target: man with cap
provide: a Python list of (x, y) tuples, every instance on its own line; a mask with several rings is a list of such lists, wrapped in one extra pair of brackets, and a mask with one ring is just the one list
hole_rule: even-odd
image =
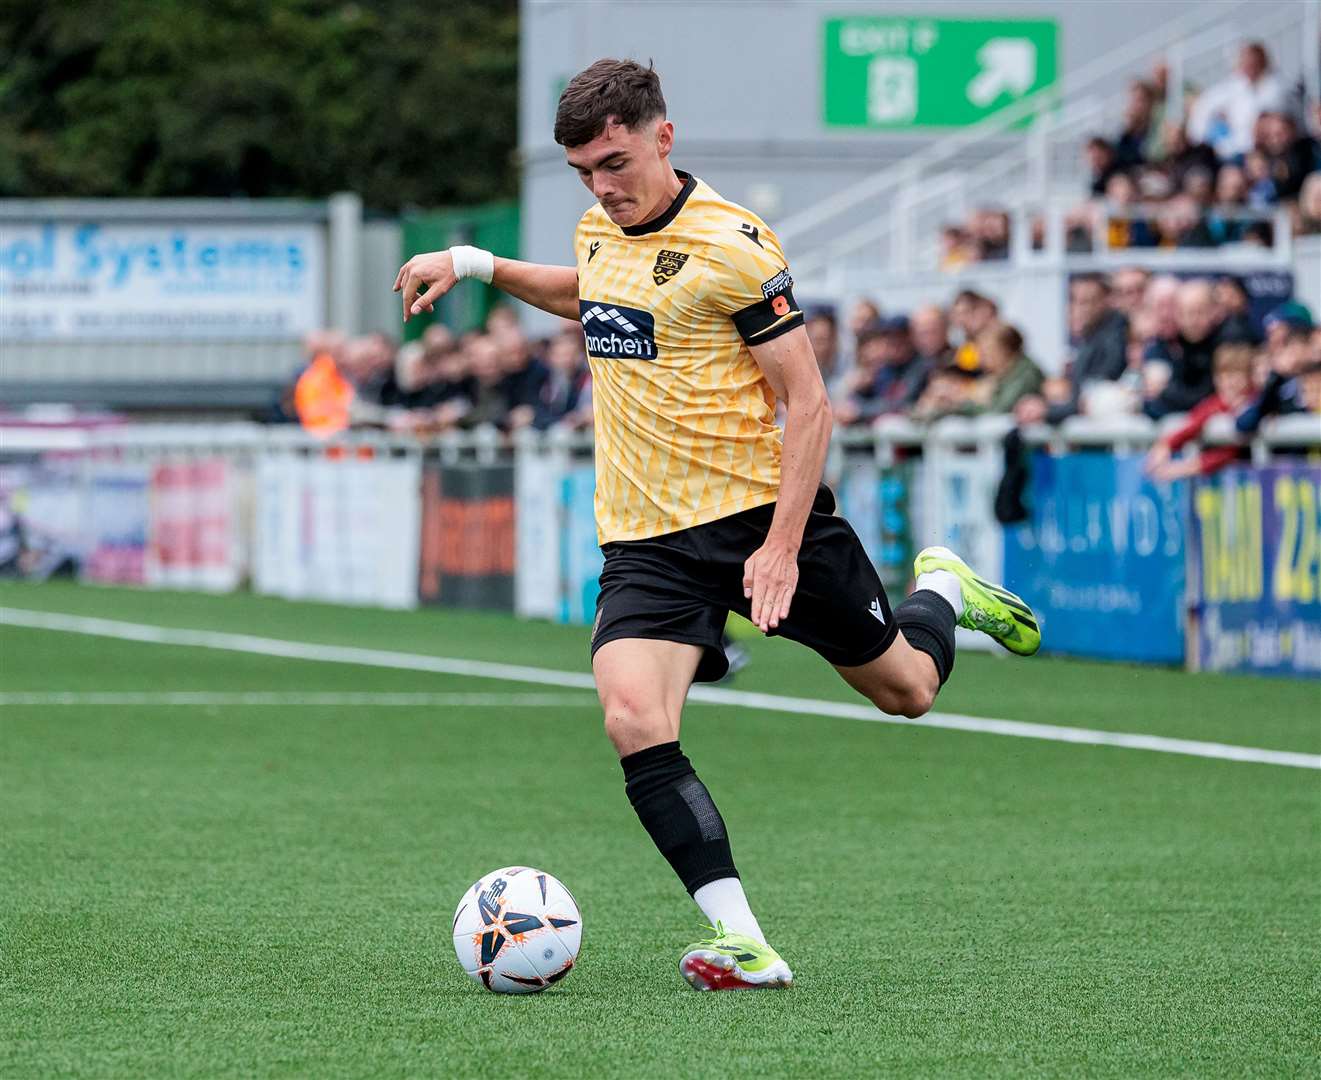
[(849, 397), (836, 412), (836, 418), (844, 423), (869, 423), (883, 415), (907, 412), (920, 396), (932, 371), (932, 362), (918, 356), (915, 351), (908, 318), (902, 314), (876, 319), (864, 328), (859, 337), (859, 365)]

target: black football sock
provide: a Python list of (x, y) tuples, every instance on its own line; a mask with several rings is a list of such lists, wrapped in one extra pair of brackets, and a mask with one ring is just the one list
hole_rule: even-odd
[(895, 621), (910, 646), (929, 655), (935, 663), (941, 686), (945, 683), (953, 669), (955, 660), (955, 610), (944, 597), (929, 589), (919, 589), (894, 608)]
[(724, 822), (706, 787), (696, 775), (678, 742), (674, 741), (649, 747), (620, 759), (626, 779), (626, 793), (642, 824), (690, 893), (715, 880), (737, 876)]

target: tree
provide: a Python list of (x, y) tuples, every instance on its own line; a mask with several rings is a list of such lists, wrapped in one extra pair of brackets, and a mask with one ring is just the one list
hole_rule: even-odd
[(0, 2), (0, 196), (324, 196), (336, 190), (357, 190), (372, 209), (476, 202), (516, 195), (517, 53), (517, 0), (444, 0), (427, 4), (398, 0), (369, 4), (292, 0), (119, 0), (115, 4)]

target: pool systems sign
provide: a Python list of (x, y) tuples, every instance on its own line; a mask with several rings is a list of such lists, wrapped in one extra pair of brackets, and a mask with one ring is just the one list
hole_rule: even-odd
[(896, 130), (969, 127), (1031, 94), (1054, 85), (1057, 75), (1057, 24), (1052, 20), (985, 20), (935, 19), (916, 16), (854, 16), (826, 19), (824, 25), (823, 107), (826, 126)]
[(323, 228), (315, 223), (209, 224), (44, 221), (0, 224), (0, 337), (7, 341), (214, 340), (288, 340), (325, 325), (325, 268)]

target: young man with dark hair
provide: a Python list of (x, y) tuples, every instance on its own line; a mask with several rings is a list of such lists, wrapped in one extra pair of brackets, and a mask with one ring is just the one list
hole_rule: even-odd
[[(685, 949), (679, 970), (695, 988), (714, 989), (785, 986), (793, 980), (789, 967), (766, 942), (735, 869), (724, 819), (678, 743), (681, 711), (691, 682), (719, 679), (727, 667), (720, 636), (729, 610), (750, 618), (764, 634), (780, 634), (813, 647), (879, 709), (912, 717), (926, 713), (953, 666), (955, 624), (984, 630), (1011, 650), (1029, 656), (1039, 645), (1038, 625), (1022, 600), (976, 577), (958, 557), (942, 548), (927, 549), (916, 559), (917, 591), (893, 610), (861, 544), (820, 482), (833, 420), (778, 239), (763, 221), (670, 164), (674, 135), (656, 73), (631, 61), (600, 60), (573, 78), (561, 97), (554, 130), (569, 163), (598, 201), (577, 224), (574, 267), (531, 265), (463, 247), (413, 257), (398, 273), (406, 318), (422, 313), (463, 276), (476, 276), (546, 311), (582, 321), (593, 378), (597, 477), (595, 507), (605, 563), (591, 640), (592, 664), (609, 736), (621, 757), (627, 795), (643, 825), (715, 929), (715, 937)], [(783, 435), (775, 423), (777, 399), (787, 406)]]

